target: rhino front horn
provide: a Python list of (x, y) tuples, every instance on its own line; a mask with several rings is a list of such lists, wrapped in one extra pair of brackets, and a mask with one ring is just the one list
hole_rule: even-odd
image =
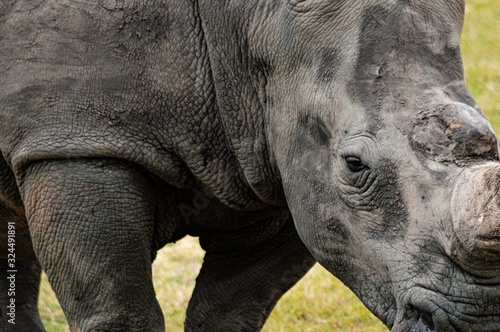
[(459, 178), (455, 186), (452, 197), (451, 211), (454, 234), (453, 239), (454, 254), (460, 263), (470, 268), (482, 270), (494, 270), (500, 268), (500, 163), (488, 163), (483, 165), (466, 169)]

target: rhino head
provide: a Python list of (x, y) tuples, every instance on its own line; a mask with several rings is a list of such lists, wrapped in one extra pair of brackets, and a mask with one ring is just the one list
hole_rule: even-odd
[(320, 264), (342, 280), (392, 331), (498, 331), (500, 324), (500, 171), (498, 138), (466, 86), (459, 44), (464, 15), (464, 2), (459, 0), (443, 1), (305, 1), (295, 0), (275, 16), (272, 33), (258, 32), (253, 51), (269, 61), (266, 91), (266, 112), (269, 140), (282, 180), (287, 202), (300, 237)]

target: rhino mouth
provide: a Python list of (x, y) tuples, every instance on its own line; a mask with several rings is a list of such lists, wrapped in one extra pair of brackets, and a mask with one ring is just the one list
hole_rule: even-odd
[[(442, 300), (440, 306), (436, 305), (434, 299), (428, 299), (428, 301), (424, 301), (419, 305), (414, 305), (408, 304), (404, 309), (400, 311), (391, 330), (393, 332), (463, 332), (467, 331), (498, 332), (500, 324), (500, 314), (499, 316), (500, 307), (496, 306), (489, 308), (485, 311), (479, 311), (471, 312), (476, 307), (466, 303), (464, 307), (458, 307), (455, 305), (448, 305)], [(463, 297), (462, 301), (467, 302)], [(448, 310), (443, 309), (448, 306)]]
[(474, 270), (468, 271), (463, 269), (445, 255), (432, 255), (425, 263), (426, 270), (419, 265), (417, 270), (410, 270), (410, 274), (400, 274), (395, 282), (397, 290), (394, 299), (392, 310), (385, 310), (388, 325), (392, 332), (467, 332), (471, 331), (480, 332), (500, 332), (500, 275), (496, 271), (489, 273)]

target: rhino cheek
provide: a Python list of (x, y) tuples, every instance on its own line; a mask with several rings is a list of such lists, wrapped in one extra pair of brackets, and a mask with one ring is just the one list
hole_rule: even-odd
[(384, 322), (388, 324), (394, 320), (396, 303), (392, 295), (392, 287), (388, 278), (380, 275), (376, 257), (367, 258), (367, 253), (376, 253), (372, 250), (365, 250), (361, 239), (364, 235), (356, 234), (354, 229), (347, 223), (335, 217), (335, 215), (350, 216), (356, 215), (332, 203), (340, 199), (334, 195), (330, 196), (333, 200), (326, 202), (321, 200), (322, 195), (310, 195), (317, 189), (317, 185), (305, 185), (301, 183), (300, 192), (287, 197), (295, 224), (300, 237), (316, 260), (330, 272), (338, 278), (355, 293), (372, 312)]
[(388, 257), (382, 252), (386, 242), (390, 248), (405, 232), (401, 230), (404, 226), (407, 214), (398, 189), (397, 178), (393, 165), (386, 165), (384, 176), (379, 177), (378, 184), (383, 186), (383, 191), (375, 191), (373, 201), (378, 201), (375, 207), (375, 213), (358, 208), (353, 199), (348, 204), (336, 182), (332, 180), (333, 165), (310, 165), (312, 160), (321, 160), (321, 158), (294, 158), (294, 164), (303, 166), (295, 168), (294, 176), (284, 176), (284, 186), (287, 199), (299, 235), (317, 261), (354, 291), (371, 311), (388, 324), (394, 321), (396, 304), (390, 277), (384, 261)]

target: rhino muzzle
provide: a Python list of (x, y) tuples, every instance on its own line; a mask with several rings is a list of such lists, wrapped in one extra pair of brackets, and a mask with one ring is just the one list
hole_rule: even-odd
[(482, 271), (492, 271), (500, 269), (500, 163), (489, 163), (464, 170), (456, 183), (452, 196), (451, 211), (453, 230), (453, 254), (462, 266)]

